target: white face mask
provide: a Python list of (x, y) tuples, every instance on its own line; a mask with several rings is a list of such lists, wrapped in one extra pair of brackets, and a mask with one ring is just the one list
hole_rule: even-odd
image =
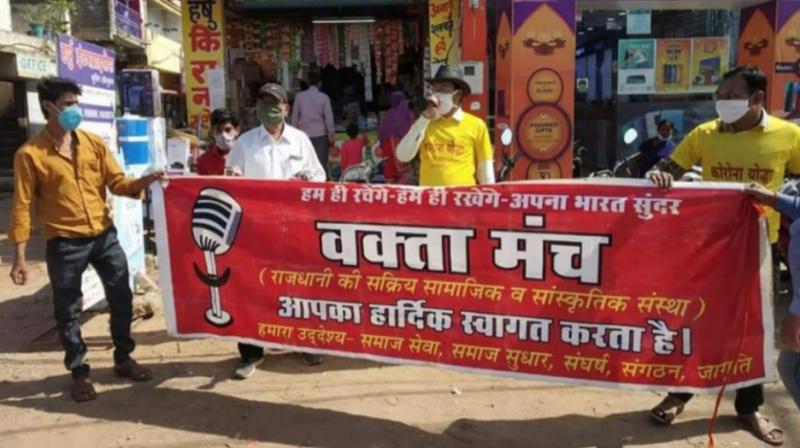
[(716, 111), (722, 122), (729, 124), (735, 123), (745, 116), (749, 109), (749, 101), (746, 99), (736, 99), (734, 100), (720, 100), (716, 101)]
[(456, 92), (452, 93), (434, 93), (434, 95), (438, 101), (437, 113), (438, 111), (439, 116), (444, 116), (451, 112), (454, 107), (454, 102), (453, 98)]
[(663, 136), (659, 134), (658, 136), (659, 140), (665, 142), (671, 140), (672, 136), (671, 135), (666, 137)]
[(236, 138), (234, 134), (217, 133), (214, 137), (216, 146), (220, 149), (224, 151), (230, 150), (232, 147)]

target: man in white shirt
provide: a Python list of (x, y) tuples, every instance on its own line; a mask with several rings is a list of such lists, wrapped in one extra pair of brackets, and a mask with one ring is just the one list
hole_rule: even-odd
[[(236, 141), (226, 160), (226, 167), (236, 175), (253, 178), (279, 180), (299, 179), (324, 182), (327, 178), (309, 138), (305, 133), (285, 123), (288, 112), (288, 98), (284, 89), (277, 84), (267, 83), (260, 89), (257, 104), (257, 114), (262, 125), (247, 132)], [(265, 355), (262, 347), (239, 343), (240, 360), (234, 372), (234, 379), (245, 379), (253, 375)], [(322, 356), (311, 354), (302, 354), (304, 362), (309, 365), (316, 365), (322, 362)]]
[(259, 93), (257, 108), (258, 117), (262, 125), (247, 132), (241, 136), (236, 141), (227, 158), (226, 165), (242, 176), (263, 179), (285, 180), (299, 178), (307, 180), (325, 182), (326, 175), (309, 138), (305, 133), (285, 123), (285, 119), (288, 113), (288, 102), (285, 90), (277, 84), (268, 83), (262, 87)]

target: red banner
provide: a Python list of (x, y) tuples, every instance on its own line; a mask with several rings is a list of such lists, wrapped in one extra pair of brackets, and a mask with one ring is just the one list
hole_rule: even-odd
[(735, 187), (714, 184), (678, 187), (667, 195), (638, 181), (621, 184), (569, 182), (505, 184), (490, 187), (433, 189), (212, 178), (178, 178), (154, 192), (157, 236), (168, 329), (172, 335), (227, 337), (259, 345), (401, 363), (419, 363), (447, 366), (478, 372), (560, 382), (695, 392), (710, 391), (723, 385), (742, 386), (772, 380), (771, 267), (764, 224), (756, 207)]

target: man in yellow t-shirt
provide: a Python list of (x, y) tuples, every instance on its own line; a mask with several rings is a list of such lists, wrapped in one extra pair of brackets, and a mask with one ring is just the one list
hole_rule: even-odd
[(459, 67), (446, 65), (441, 67), (430, 81), (434, 92), (426, 109), (398, 145), (396, 154), (399, 161), (409, 163), (419, 152), (421, 160), (420, 186), (468, 186), (494, 183), (493, 152), (487, 126), (481, 119), (463, 111), (461, 104), (463, 97), (470, 94), (470, 87), (464, 80), (462, 71)]
[[(702, 124), (689, 133), (669, 158), (660, 161), (646, 176), (663, 190), (670, 190), (674, 178), (682, 175), (698, 163), (703, 167), (703, 180), (719, 182), (759, 182), (774, 192), (781, 188), (786, 172), (800, 175), (800, 127), (767, 114), (764, 108), (767, 85), (766, 76), (755, 66), (742, 66), (725, 74), (716, 92), (716, 108), (719, 119)], [(738, 415), (761, 440), (774, 445), (782, 444), (784, 438), (783, 431), (757, 412), (764, 401), (762, 385), (755, 385), (737, 390), (735, 406)], [(670, 424), (693, 395), (672, 393), (651, 411), (653, 418), (664, 424)], [(779, 215), (773, 210), (769, 210), (769, 242), (774, 243), (778, 240)]]

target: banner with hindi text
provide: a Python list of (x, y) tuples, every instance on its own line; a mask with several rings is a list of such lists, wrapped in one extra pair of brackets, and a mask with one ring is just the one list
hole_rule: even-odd
[(666, 194), (643, 182), (611, 183), (564, 182), (518, 183), (472, 188), (420, 188), (190, 177), (172, 179), (166, 188), (153, 189), (157, 239), (168, 332), (175, 336), (224, 338), (272, 347), (393, 362), (447, 366), (475, 372), (576, 384), (707, 393), (725, 384), (738, 387), (773, 380), (770, 264), (765, 225), (758, 208), (735, 186), (716, 184), (681, 186)]

